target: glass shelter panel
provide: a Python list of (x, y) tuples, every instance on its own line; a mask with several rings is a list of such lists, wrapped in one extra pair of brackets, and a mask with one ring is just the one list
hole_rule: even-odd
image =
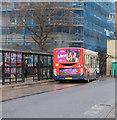
[(2, 58), (2, 52), (0, 52), (0, 83), (2, 83), (2, 67), (3, 63)]
[(29, 80), (28, 81), (32, 79), (33, 79), (33, 55), (29, 54), (25, 54), (24, 58), (24, 62), (25, 66), (24, 64), (25, 67), (24, 68), (25, 80)]
[(33, 67), (34, 65), (33, 70), (34, 74), (33, 75), (33, 80), (38, 80), (38, 55), (34, 55), (33, 60)]
[(8, 83), (22, 81), (22, 53), (10, 52), (5, 52), (4, 55), (4, 59), (5, 57), (4, 62), (4, 77), (5, 81), (3, 82)]
[(40, 79), (50, 79), (52, 75), (51, 70), (52, 72), (52, 68), (50, 67), (52, 67), (52, 63), (51, 56), (45, 55), (40, 55)]

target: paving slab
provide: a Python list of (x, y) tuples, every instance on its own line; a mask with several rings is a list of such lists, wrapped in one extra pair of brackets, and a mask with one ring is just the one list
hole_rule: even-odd
[(115, 118), (115, 104), (114, 104), (109, 108), (110, 109), (106, 111), (101, 117), (102, 118)]
[(7, 89), (5, 88), (12, 88), (17, 87), (21, 86), (19, 87), (23, 86), (21, 87), (26, 86), (33, 85), (47, 82), (53, 82), (55, 80), (53, 79), (45, 79), (47, 80), (34, 81), (30, 80), (30, 81), (21, 82), (9, 84), (2, 85), (1, 84), (0, 89), (5, 89), (3, 88)]

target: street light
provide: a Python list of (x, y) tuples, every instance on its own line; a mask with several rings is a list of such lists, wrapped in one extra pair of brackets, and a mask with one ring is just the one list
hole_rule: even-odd
[(24, 48), (25, 50), (25, 37), (26, 29), (26, 25), (24, 23), (24, 27), (23, 36)]

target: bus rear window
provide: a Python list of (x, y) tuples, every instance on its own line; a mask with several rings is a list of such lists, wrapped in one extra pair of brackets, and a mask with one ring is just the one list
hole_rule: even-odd
[(59, 49), (55, 51), (56, 55), (56, 57), (59, 63), (63, 63), (72, 62), (78, 62), (80, 57), (81, 52), (80, 49), (60, 49), (59, 51)]

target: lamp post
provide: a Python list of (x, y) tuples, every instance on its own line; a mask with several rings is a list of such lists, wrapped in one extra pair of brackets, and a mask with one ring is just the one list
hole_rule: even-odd
[(24, 27), (23, 36), (23, 44), (25, 50), (25, 37), (26, 29), (26, 25), (24, 23)]

